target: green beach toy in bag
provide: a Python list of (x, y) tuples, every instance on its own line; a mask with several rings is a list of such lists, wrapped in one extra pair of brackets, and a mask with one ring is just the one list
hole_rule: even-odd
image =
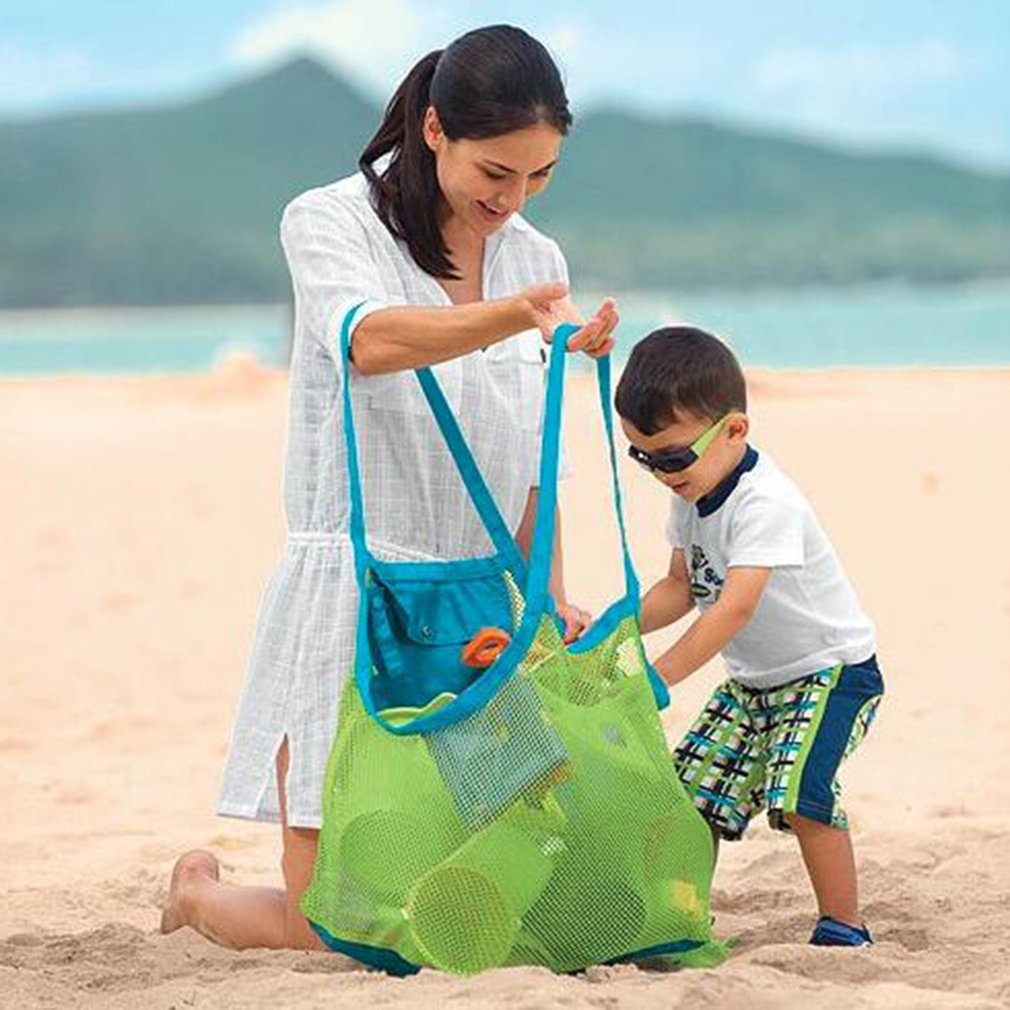
[[(563, 325), (554, 333), (543, 423), (538, 504), (528, 565), (502, 518), (433, 373), (422, 368), (415, 373), (495, 551), (491, 556), (448, 561), (391, 562), (375, 559), (368, 550), (349, 379), (350, 310), (342, 323), (343, 414), (349, 480), (350, 526), (360, 598), (353, 677), (345, 690), (324, 784), (323, 821), (313, 878), (300, 907), (326, 945), (370, 966), (405, 975), (426, 966), (467, 974), (502, 965), (537, 964), (568, 973), (598, 963), (666, 955), (684, 964), (717, 964), (724, 952), (710, 932), (709, 895), (713, 853), (709, 831), (678, 781), (657, 713), (669, 696), (645, 658), (638, 625), (639, 587), (627, 547), (614, 447), (609, 357), (597, 361), (597, 377), (611, 464), (613, 497), (623, 556), (625, 591), (575, 644), (565, 645), (547, 588), (554, 532), (559, 442), (567, 338), (578, 327)], [(495, 646), (475, 664), (472, 646), (488, 639)]]

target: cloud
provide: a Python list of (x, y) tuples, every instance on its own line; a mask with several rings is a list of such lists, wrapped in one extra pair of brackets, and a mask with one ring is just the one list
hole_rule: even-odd
[(771, 96), (813, 94), (822, 96), (849, 93), (854, 90), (881, 93), (889, 89), (906, 89), (949, 79), (962, 73), (970, 63), (964, 54), (948, 43), (940, 40), (929, 40), (902, 47), (865, 44), (854, 44), (836, 47), (812, 47), (772, 50), (757, 62), (753, 74), (753, 83), (761, 91)]
[(375, 90), (386, 92), (423, 53), (440, 45), (433, 33), (432, 18), (407, 0), (335, 0), (335, 2), (308, 4), (280, 8), (246, 27), (233, 39), (230, 56), (244, 63), (272, 62), (297, 53), (310, 53)]
[(86, 53), (70, 47), (59, 47), (40, 49), (14, 43), (2, 43), (0, 47), (0, 91), (3, 106), (37, 107), (76, 92), (91, 81), (94, 75), (94, 66)]
[(923, 111), (930, 107), (925, 97), (936, 89), (950, 88), (957, 79), (974, 69), (977, 61), (945, 40), (925, 40), (900, 46), (870, 44), (774, 49), (758, 60), (751, 71), (752, 108), (763, 108), (772, 118), (822, 132), (829, 131), (865, 140), (928, 141), (934, 134), (923, 121)]

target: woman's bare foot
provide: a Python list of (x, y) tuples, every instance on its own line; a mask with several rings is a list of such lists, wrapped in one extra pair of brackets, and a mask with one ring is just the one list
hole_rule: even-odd
[(220, 877), (220, 867), (218, 859), (207, 850), (191, 850), (178, 859), (172, 871), (169, 893), (162, 915), (160, 927), (162, 933), (170, 933), (192, 922), (190, 918), (193, 905), (193, 891), (207, 881), (217, 882)]

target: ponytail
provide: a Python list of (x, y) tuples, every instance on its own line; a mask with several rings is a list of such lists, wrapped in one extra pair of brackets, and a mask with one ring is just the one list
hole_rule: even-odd
[[(369, 183), (378, 214), (394, 236), (405, 241), (415, 261), (427, 272), (435, 277), (453, 278), (457, 276), (441, 236), (438, 218), (440, 193), (433, 154), (423, 139), (423, 120), (430, 101), (431, 82), (443, 50), (435, 50), (423, 57), (412, 69), (397, 89), (387, 107), (380, 127), (359, 158), (359, 166)], [(393, 156), (381, 176), (377, 174), (373, 163), (388, 153)]]

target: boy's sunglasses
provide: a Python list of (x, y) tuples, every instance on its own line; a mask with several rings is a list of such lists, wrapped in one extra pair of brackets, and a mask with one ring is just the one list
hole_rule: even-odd
[(664, 473), (673, 473), (683, 471), (695, 463), (712, 443), (729, 416), (728, 414), (716, 422), (688, 447), (663, 450), (656, 453), (651, 453), (629, 444), (628, 452), (631, 458), (650, 471), (660, 471)]

